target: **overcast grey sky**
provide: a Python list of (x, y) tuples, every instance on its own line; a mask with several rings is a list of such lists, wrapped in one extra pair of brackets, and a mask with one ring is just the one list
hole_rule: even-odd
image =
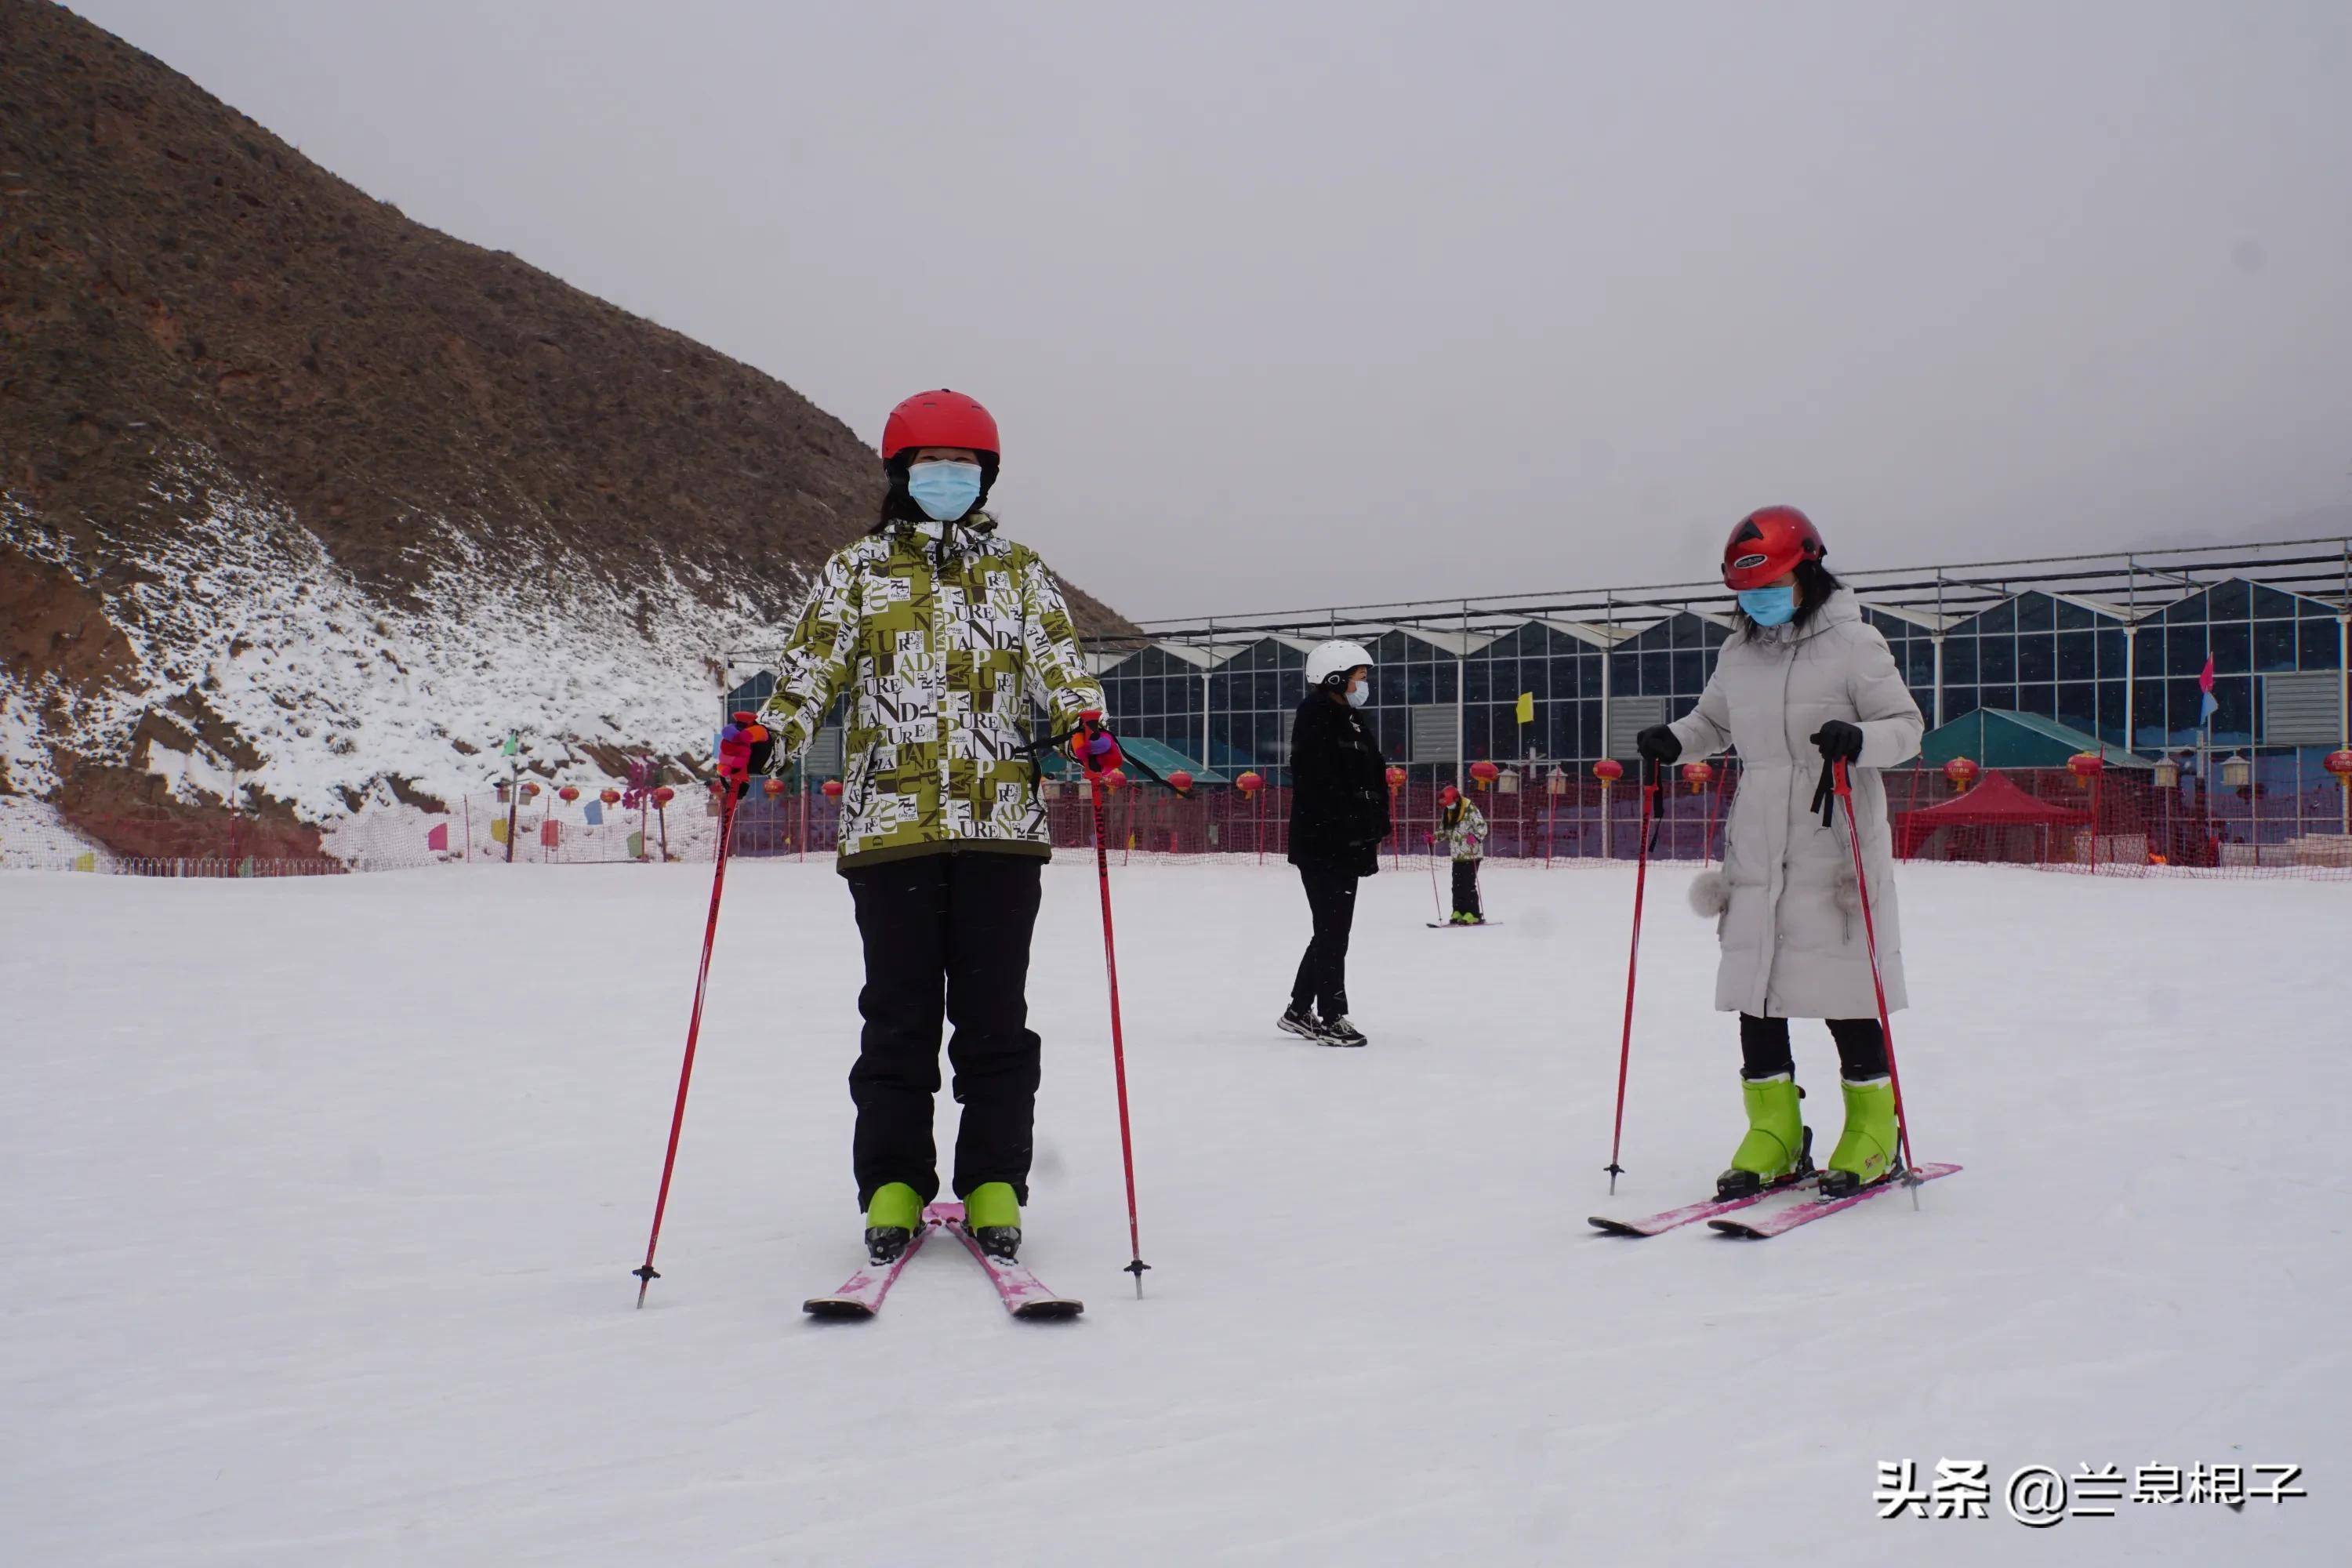
[(1005, 526), (1132, 616), (1703, 577), (1733, 520), (1770, 500), (1806, 506), (1852, 567), (2263, 533), (2277, 521), (2352, 499), (2352, 5), (2321, 3), (1421, 4), (753, 3), (750, 0), (78, 0), (75, 6), (420, 221), (521, 258), (781, 377), (872, 439), (898, 395), (942, 384), (982, 396), (1003, 426)]

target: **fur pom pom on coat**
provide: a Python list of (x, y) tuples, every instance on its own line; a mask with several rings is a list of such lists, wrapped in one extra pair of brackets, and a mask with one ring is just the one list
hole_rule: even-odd
[(1706, 919), (1719, 918), (1728, 909), (1730, 899), (1729, 884), (1724, 874), (1718, 871), (1706, 871), (1693, 880), (1689, 891), (1691, 906), (1696, 913)]

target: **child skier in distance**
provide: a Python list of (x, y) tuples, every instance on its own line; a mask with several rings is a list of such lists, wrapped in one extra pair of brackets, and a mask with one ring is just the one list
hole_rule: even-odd
[(828, 560), (797, 619), (762, 720), (776, 739), (753, 755), (753, 767), (805, 752), (837, 692), (850, 692), (838, 868), (849, 885), (864, 951), (861, 1048), (848, 1080), (856, 1113), (852, 1155), (869, 1258), (887, 1264), (903, 1253), (940, 1185), (931, 1126), (943, 1022), (953, 1026), (946, 1047), (961, 1111), (953, 1183), (975, 1239), (994, 1257), (1013, 1259), (1020, 1243), (1040, 1073), (1040, 1037), (1026, 1026), (1025, 980), (1050, 839), (1021, 724), (1034, 701), (1098, 764), (1111, 738), (1080, 718), (1104, 706), (1057, 586), (1036, 553), (1001, 537), (983, 505), (999, 467), (999, 437), (993, 417), (971, 397), (944, 390), (910, 396), (889, 414), (880, 450), (889, 482), (876, 527)]
[(1444, 841), (1451, 853), (1453, 909), (1450, 923), (1465, 925), (1484, 924), (1484, 914), (1478, 889), (1478, 875), (1489, 826), (1482, 813), (1455, 786), (1448, 785), (1440, 794), (1441, 811), (1433, 838)]
[(1723, 556), (1724, 583), (1738, 595), (1738, 624), (1696, 707), (1676, 721), (1641, 731), (1642, 755), (1662, 767), (1738, 745), (1744, 769), (1728, 825), (1724, 870), (1694, 883), (1694, 907), (1717, 919), (1722, 952), (1716, 1006), (1739, 1013), (1748, 1131), (1717, 1187), (1727, 1197), (1803, 1175), (1804, 1134), (1787, 1024), (1790, 1016), (1825, 1019), (1842, 1060), (1844, 1125), (1822, 1180), (1825, 1191), (1843, 1194), (1898, 1173), (1896, 1116), (1846, 825), (1840, 810), (1826, 826), (1816, 790), (1823, 770), (1838, 759), (1849, 763), (1887, 1008), (1906, 1005), (1887, 806), (1879, 773), (1917, 753), (1924, 722), (1884, 639), (1822, 563), (1828, 550), (1813, 524), (1795, 508), (1768, 507), (1735, 528)]

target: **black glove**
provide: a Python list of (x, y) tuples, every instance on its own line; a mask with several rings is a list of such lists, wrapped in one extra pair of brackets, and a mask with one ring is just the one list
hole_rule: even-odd
[(1833, 720), (1826, 722), (1810, 739), (1827, 762), (1843, 760), (1850, 763), (1858, 762), (1864, 744), (1864, 731), (1856, 725), (1845, 721)]
[(751, 742), (747, 758), (748, 770), (751, 775), (765, 775), (770, 770), (776, 745), (773, 732), (761, 726), (761, 738)]
[(1669, 765), (1679, 760), (1684, 747), (1669, 725), (1660, 724), (1648, 727), (1638, 732), (1636, 739), (1637, 749), (1643, 758), (1661, 766)]

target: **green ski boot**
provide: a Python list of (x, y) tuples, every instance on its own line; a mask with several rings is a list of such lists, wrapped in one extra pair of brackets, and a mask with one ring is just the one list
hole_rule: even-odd
[(1822, 1184), (1825, 1195), (1844, 1195), (1885, 1180), (1899, 1172), (1897, 1121), (1893, 1089), (1888, 1078), (1862, 1082), (1842, 1081), (1845, 1117), (1843, 1132), (1827, 1163)]
[(976, 1187), (964, 1197), (966, 1226), (983, 1252), (1006, 1262), (1015, 1261), (1022, 1237), (1020, 1206), (1012, 1184), (995, 1181)]
[(1759, 1080), (1741, 1079), (1749, 1128), (1717, 1184), (1718, 1198), (1743, 1197), (1810, 1173), (1810, 1134), (1802, 1124), (1801, 1104), (1801, 1091), (1789, 1074), (1780, 1074)]
[(877, 1190), (867, 1206), (865, 1238), (870, 1262), (878, 1266), (894, 1263), (906, 1252), (920, 1222), (923, 1202), (913, 1187), (902, 1183), (890, 1183)]

